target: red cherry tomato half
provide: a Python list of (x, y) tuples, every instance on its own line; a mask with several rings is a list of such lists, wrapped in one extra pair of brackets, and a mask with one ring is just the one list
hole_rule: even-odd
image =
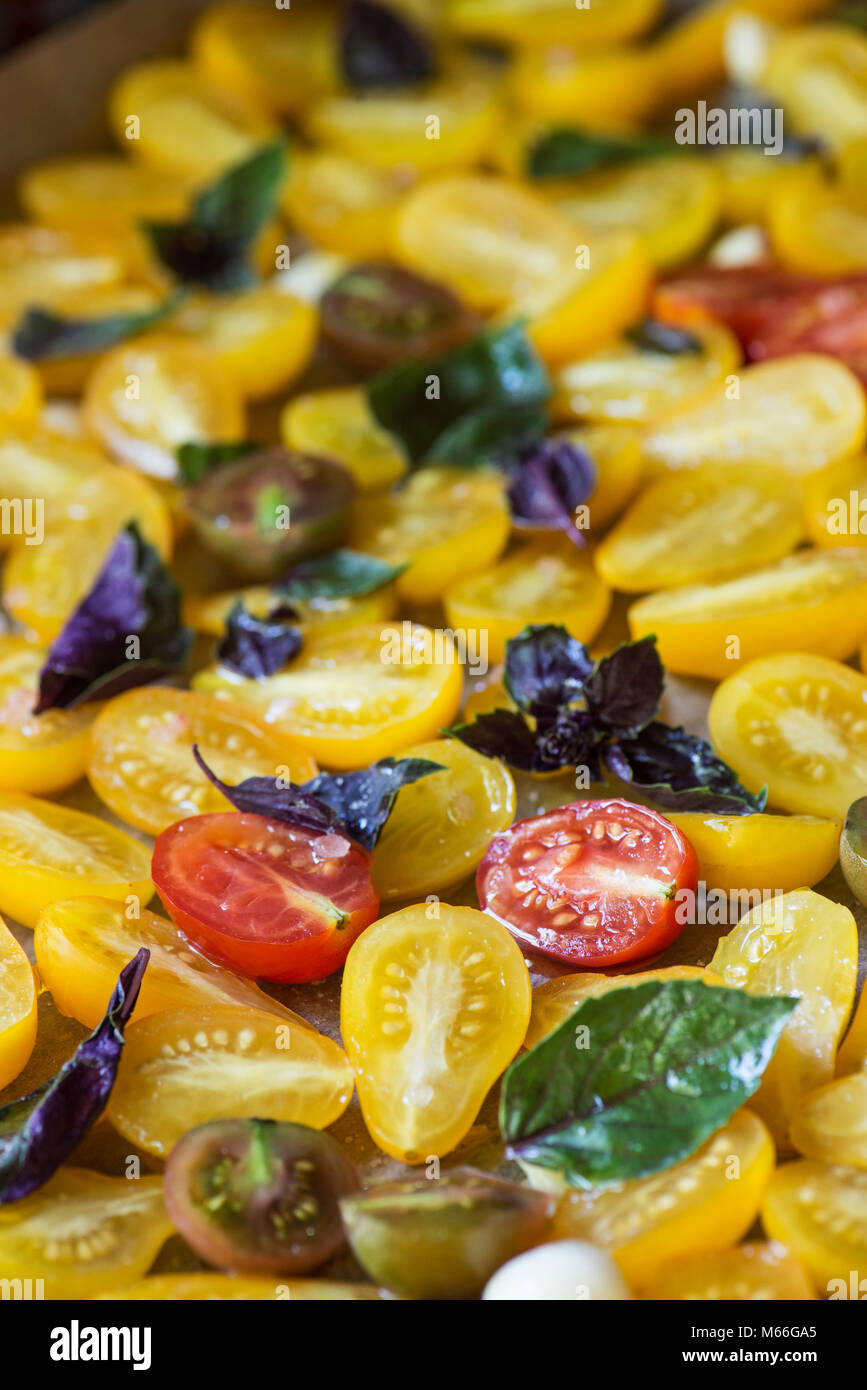
[(343, 835), (317, 832), (254, 814), (232, 813), (195, 816), (170, 826), (156, 838), (151, 875), (166, 908), (181, 931), (210, 956), (242, 974), (271, 981), (297, 983), (323, 978), (342, 966), (353, 940), (377, 917), (379, 901), (371, 882), (367, 852)]
[(821, 280), (765, 265), (761, 266), (701, 269), (672, 279), (658, 288), (654, 310), (665, 319), (687, 322), (709, 317), (722, 321), (736, 334), (748, 358), (755, 361), (802, 352), (818, 352), (836, 357), (867, 382), (867, 273), (830, 280)]
[(503, 923), (522, 944), (573, 967), (607, 966), (656, 954), (677, 937), (684, 923), (677, 921), (678, 893), (697, 889), (698, 863), (692, 847), (678, 829), (657, 812), (619, 799), (575, 803), (519, 822), (493, 839), (476, 875), (480, 906)]

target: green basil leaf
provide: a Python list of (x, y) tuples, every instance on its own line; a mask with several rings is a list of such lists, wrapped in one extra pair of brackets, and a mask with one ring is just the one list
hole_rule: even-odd
[(191, 486), (202, 478), (222, 465), (232, 462), (253, 452), (261, 446), (249, 441), (235, 441), (216, 443), (195, 442), (191, 441), (180, 446), (177, 451), (177, 457), (179, 468), (179, 480), (183, 486)]
[(541, 439), (549, 424), (548, 411), (534, 403), (522, 403), (514, 406), (492, 407), (469, 413), (446, 428), (431, 450), (431, 461), (471, 468), (493, 463), (505, 465), (516, 463), (521, 452)]
[(500, 1105), (500, 1126), (510, 1156), (550, 1169), (560, 1170), (571, 1185), (583, 1186), (644, 1176), (668, 1167), (691, 1154), (754, 1094), (797, 999), (783, 996), (757, 997), (740, 990), (706, 985), (700, 980), (657, 980), (586, 999), (558, 1028), (510, 1066), (504, 1077)]
[[(436, 357), (404, 362), (378, 373), (367, 384), (368, 400), (376, 420), (400, 440), (414, 461), (450, 462), (449, 447), (465, 458), (477, 458), (480, 451), (488, 451), (509, 441), (518, 423), (526, 431), (528, 418), (542, 409), (551, 392), (548, 374), (519, 322), (486, 330), (469, 342)], [(503, 416), (502, 430), (497, 429), (497, 413)]]
[(286, 145), (281, 139), (259, 148), (250, 158), (231, 168), (195, 196), (188, 219), (173, 223), (144, 222), (143, 226), (159, 259), (182, 283), (202, 285), (215, 292), (226, 292), (247, 287), (260, 278), (249, 262), (249, 254), (256, 237), (275, 212), (286, 171)]
[(159, 323), (176, 311), (185, 296), (177, 292), (152, 309), (113, 314), (94, 318), (65, 317), (37, 307), (28, 309), (19, 320), (12, 337), (12, 348), (16, 355), (31, 361), (59, 360), (104, 350)]
[(338, 548), (326, 554), (300, 562), (272, 586), (274, 592), (285, 598), (312, 601), (319, 599), (336, 599), (361, 595), (372, 592), (395, 579), (407, 565), (394, 565), (377, 557), (348, 549)]
[(616, 136), (583, 130), (575, 127), (558, 126), (552, 128), (537, 138), (530, 148), (527, 158), (527, 172), (532, 178), (540, 180), (576, 176), (638, 159), (658, 157), (675, 153), (677, 149), (670, 140), (648, 133), (643, 134)]

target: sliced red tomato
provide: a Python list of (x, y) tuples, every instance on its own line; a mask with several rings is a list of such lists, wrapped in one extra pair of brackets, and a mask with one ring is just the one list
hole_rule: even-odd
[(666, 947), (682, 930), (679, 893), (697, 890), (698, 866), (695, 851), (676, 827), (656, 812), (620, 799), (573, 803), (517, 823), (493, 839), (476, 875), (480, 906), (504, 924), (518, 940), (534, 950), (574, 967), (607, 966), (653, 955)]
[(163, 831), (155, 842), (152, 873), (162, 901), (179, 929), (213, 958), (244, 975), (274, 981), (298, 983), (326, 977), (341, 966), (355, 938), (377, 917), (379, 899), (370, 879), (370, 859), (366, 851), (341, 834), (318, 832), (253, 814), (229, 813), (186, 818)]
[(722, 321), (735, 332), (748, 358), (754, 361), (803, 352), (820, 352), (840, 359), (863, 380), (867, 381), (867, 274), (857, 274), (830, 280), (802, 275), (769, 265), (741, 267), (708, 267), (682, 275), (662, 285), (657, 292), (654, 310), (664, 318), (687, 321), (709, 317)]

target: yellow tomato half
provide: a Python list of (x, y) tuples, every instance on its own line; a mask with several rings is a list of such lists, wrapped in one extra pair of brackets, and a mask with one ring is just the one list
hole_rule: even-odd
[(382, 919), (364, 931), (351, 948), (345, 965), (341, 998), (341, 1032), (356, 1076), (364, 1123), (381, 1149), (404, 1162), (415, 1163), (452, 1151), (469, 1130), (490, 1087), (512, 1059), (523, 1041), (530, 1012), (529, 976), (519, 948), (506, 929), (490, 917), (471, 908), (438, 903), (408, 907)]
[(150, 879), (150, 851), (147, 846), (98, 817), (26, 795), (2, 791), (0, 801), (0, 910), (32, 928), (43, 908), (60, 899), (93, 894), (118, 899), (136, 898), (146, 904), (154, 892)]
[(789, 1129), (806, 1093), (832, 1078), (837, 1048), (854, 999), (857, 971), (858, 943), (856, 921), (847, 908), (807, 889), (774, 896), (748, 912), (718, 944), (710, 966), (731, 985), (743, 988), (752, 994), (797, 996), (800, 1002), (788, 1020), (758, 1090), (748, 1104), (765, 1119), (779, 1149), (790, 1147)]
[(720, 580), (784, 556), (797, 544), (802, 531), (801, 492), (794, 480), (770, 467), (732, 465), (725, 469), (711, 466), (659, 478), (645, 489), (601, 543), (594, 557), (598, 570), (611, 587), (631, 593)]
[(852, 802), (863, 795), (867, 777), (867, 679), (849, 667), (821, 656), (791, 651), (760, 658), (746, 664), (717, 687), (707, 716), (714, 746), (752, 791), (768, 785), (770, 804), (797, 813), (843, 818)]
[(760, 1119), (747, 1110), (740, 1110), (690, 1158), (649, 1177), (585, 1191), (571, 1190), (562, 1198), (554, 1220), (553, 1239), (585, 1239), (611, 1252), (631, 1288), (648, 1287), (667, 1261), (732, 1247), (753, 1224), (774, 1165), (774, 1150), (770, 1135)]
[(415, 626), (407, 633), (398, 625), (355, 628), (349, 632), (310, 637), (298, 658), (284, 671), (261, 680), (249, 680), (224, 667), (214, 667), (195, 676), (193, 685), (254, 706), (277, 731), (288, 735), (321, 764), (339, 769), (362, 768), (381, 757), (395, 754), (451, 724), (459, 706), (463, 678), (450, 641), (426, 628)]
[(849, 657), (867, 636), (867, 550), (854, 548), (826, 550), (802, 549), (754, 572), (711, 584), (670, 589), (641, 598), (629, 608), (629, 626), (634, 639), (655, 633), (663, 663), (671, 671), (723, 679), (742, 663), (773, 652), (797, 649), (839, 659)]
[(450, 629), (474, 635), (477, 643), (482, 635), (487, 645), (487, 658), (492, 662), (502, 661), (505, 655), (506, 643), (529, 624), (559, 623), (582, 642), (591, 642), (605, 621), (612, 601), (609, 586), (598, 576), (587, 554), (567, 539), (551, 536), (520, 546), (488, 570), (459, 580), (444, 596), (444, 606)]
[(742, 906), (753, 906), (763, 892), (776, 890), (787, 893), (801, 886), (812, 886), (831, 872), (837, 862), (841, 824), (839, 820), (809, 816), (781, 816), (768, 813), (741, 816), (698, 812), (667, 812), (666, 816), (690, 841), (699, 859), (700, 876), (708, 888), (740, 893)]
[(0, 918), (0, 1091), (16, 1078), (28, 1062), (36, 1040), (37, 1022), (37, 990), (32, 967), (22, 946)]
[(675, 469), (692, 468), (704, 462), (727, 467), (738, 462), (773, 464), (798, 478), (813, 473), (862, 446), (867, 425), (864, 387), (847, 367), (834, 359), (817, 354), (796, 354), (745, 367), (719, 385), (710, 387), (704, 395), (654, 422), (645, 440), (645, 455), (653, 465)]

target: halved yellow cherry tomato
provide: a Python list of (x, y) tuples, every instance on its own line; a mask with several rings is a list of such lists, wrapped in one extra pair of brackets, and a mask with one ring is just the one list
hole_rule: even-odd
[(841, 460), (809, 478), (805, 486), (805, 524), (808, 537), (817, 545), (827, 547), (867, 546), (867, 455), (859, 454)]
[(581, 642), (591, 642), (603, 624), (611, 606), (611, 591), (598, 575), (586, 553), (566, 539), (549, 535), (546, 539), (523, 545), (482, 573), (463, 578), (446, 591), (443, 601), (450, 629), (486, 634), (488, 660), (495, 662), (503, 660), (507, 641), (529, 624), (560, 623)]
[(667, 812), (666, 817), (680, 829), (692, 845), (699, 859), (700, 877), (708, 888), (748, 895), (744, 907), (758, 900), (752, 896), (768, 891), (789, 892), (804, 885), (810, 886), (821, 881), (837, 863), (841, 824), (839, 820), (809, 816), (782, 816), (766, 813), (742, 816), (699, 812)]
[(35, 426), (43, 401), (43, 392), (39, 374), (31, 364), (14, 357), (0, 356), (0, 429), (28, 429)]
[(411, 171), (382, 169), (330, 148), (294, 153), (282, 206), (285, 214), (299, 231), (324, 250), (351, 256), (356, 260), (377, 259), (387, 256), (391, 246), (390, 223), (400, 202), (415, 180)]
[(793, 549), (801, 536), (801, 491), (793, 479), (770, 467), (735, 465), (722, 469), (711, 465), (688, 473), (662, 476), (646, 488), (601, 543), (594, 557), (598, 570), (610, 586), (630, 593), (724, 579), (762, 563), (778, 559)]
[(602, 0), (577, 12), (573, 0), (447, 0), (444, 18), (447, 26), (463, 37), (499, 40), (521, 44), (544, 44), (575, 40), (592, 46), (614, 44), (644, 32), (651, 27), (660, 10), (659, 0)]
[(446, 176), (424, 182), (407, 195), (393, 220), (394, 258), (415, 272), (449, 286), (468, 306), (484, 311), (501, 309), (543, 289), (575, 268), (578, 246), (584, 239), (574, 221), (534, 191), (506, 179), (478, 174)]
[(581, 353), (591, 351), (608, 341), (641, 315), (648, 298), (651, 272), (644, 242), (629, 229), (600, 230), (579, 228), (576, 240), (576, 256), (545, 284), (527, 292), (518, 279), (519, 287), (506, 315), (526, 320), (528, 336), (546, 363), (555, 367)]
[(554, 1218), (552, 1239), (583, 1239), (606, 1248), (615, 1258), (631, 1288), (648, 1287), (667, 1260), (724, 1249), (735, 1244), (752, 1226), (775, 1161), (771, 1137), (758, 1116), (742, 1109), (692, 1156), (661, 1172), (648, 1177), (587, 1191), (569, 1190), (562, 1199)]
[(700, 345), (699, 352), (669, 353), (643, 349), (624, 338), (561, 366), (555, 375), (555, 392), (552, 408), (557, 418), (646, 423), (672, 407), (700, 394), (710, 384), (720, 382), (737, 368), (742, 356), (737, 341), (728, 329), (719, 324), (702, 324), (692, 330)]
[(806, 888), (771, 898), (750, 910), (718, 944), (710, 966), (730, 984), (755, 995), (795, 995), (801, 1000), (785, 1025), (777, 1048), (749, 1105), (766, 1121), (779, 1149), (790, 1147), (789, 1129), (806, 1093), (832, 1078), (836, 1051), (853, 1003), (857, 976), (858, 942), (856, 920), (847, 908)]
[(267, 1116), (324, 1129), (344, 1112), (353, 1092), (353, 1076), (346, 1056), (336, 1043), (305, 1025), (241, 1007), (198, 1005), (153, 1014), (128, 1026), (122, 1060), (106, 1113), (117, 1130), (140, 1148), (164, 1158), (187, 1130), (213, 1119)]
[(38, 972), (59, 1010), (92, 1029), (100, 1022), (120, 970), (144, 945), (151, 953), (135, 1011), (135, 1020), (173, 1009), (230, 1005), (276, 1015), (300, 1025), (305, 1022), (250, 982), (201, 955), (168, 919), (140, 908), (102, 897), (80, 897), (51, 903), (41, 912), (33, 934)]
[(818, 354), (796, 354), (745, 367), (724, 385), (711, 386), (704, 395), (654, 422), (645, 439), (645, 456), (656, 465), (673, 469), (691, 468), (703, 463), (722, 465), (751, 462), (773, 464), (797, 477), (813, 473), (862, 446), (867, 428), (864, 388), (850, 370), (837, 360)]
[(364, 389), (353, 386), (314, 391), (297, 396), (284, 406), (280, 422), (281, 433), (286, 446), (304, 453), (331, 458), (348, 470), (362, 489), (371, 490), (390, 486), (406, 473), (408, 464), (406, 456), (396, 438), (378, 424), (370, 409)]
[(114, 1289), (120, 1280), (143, 1277), (173, 1228), (164, 1204), (162, 1177), (117, 1178), (80, 1168), (64, 1167), (33, 1195), (0, 1207), (0, 1264), (5, 1278), (43, 1280), (43, 1295), (49, 1299), (85, 1299)]
[(712, 584), (673, 589), (641, 598), (629, 608), (629, 626), (634, 639), (655, 633), (664, 665), (672, 671), (723, 679), (741, 663), (775, 651), (800, 650), (842, 659), (852, 654), (867, 635), (867, 550), (853, 549), (823, 550), (804, 549), (748, 574)]
[(819, 136), (835, 153), (856, 140), (867, 137), (867, 38), (850, 25), (826, 23), (812, 26), (774, 32), (770, 40), (768, 56), (760, 75), (761, 88), (785, 104), (786, 116), (799, 132)]
[(532, 116), (550, 123), (572, 122), (580, 126), (592, 126), (644, 118), (651, 114), (660, 98), (656, 86), (657, 66), (646, 47), (616, 47), (595, 51), (558, 42), (550, 46), (523, 45), (512, 53), (509, 73), (510, 91), (519, 107)]
[(340, 769), (361, 768), (382, 757), (397, 753), (452, 723), (459, 705), (463, 672), (450, 642), (441, 637), (438, 650), (435, 632), (415, 625), (408, 635), (402, 627), (374, 626), (310, 638), (295, 661), (285, 671), (261, 680), (249, 680), (219, 665), (196, 675), (193, 683), (199, 689), (216, 691), (259, 709), (268, 723), (291, 737), (321, 764)]
[(10, 614), (47, 643), (55, 637), (74, 608), (92, 586), (119, 530), (133, 519), (139, 524), (143, 535), (165, 559), (171, 551), (172, 527), (163, 501), (148, 481), (132, 470), (108, 466), (87, 475), (70, 490), (62, 493), (53, 507), (46, 506), (45, 539), (36, 547), (18, 539), (6, 561), (3, 576), (3, 601)]
[(756, 1242), (742, 1245), (729, 1250), (706, 1252), (672, 1261), (657, 1271), (651, 1285), (641, 1292), (643, 1297), (650, 1300), (729, 1301), (768, 1301), (811, 1300), (816, 1297), (802, 1265), (779, 1242)]
[(244, 431), (244, 409), (237, 386), (214, 354), (198, 343), (155, 333), (122, 344), (105, 354), (88, 381), (83, 403), (85, 423), (91, 434), (116, 458), (158, 478), (173, 479), (177, 471), (176, 449), (186, 441), (221, 442), (241, 438)]
[(313, 307), (268, 284), (225, 295), (201, 296), (184, 304), (169, 326), (171, 331), (189, 335), (209, 350), (241, 396), (251, 401), (270, 396), (288, 387), (306, 368), (315, 348), (318, 329), (318, 315)]
[[(310, 104), (305, 123), (313, 140), (381, 169), (392, 170), (404, 167), (417, 174), (433, 173), (475, 165), (488, 146), (500, 114), (490, 83), (471, 77), (431, 84), (418, 91), (376, 92), (363, 96), (336, 94)], [(439, 278), (429, 266), (432, 278)]]
[(207, 1273), (153, 1275), (136, 1282), (122, 1285), (100, 1298), (123, 1301), (275, 1300), (305, 1301), (318, 1300), (336, 1301), (381, 1300), (382, 1296), (375, 1286), (358, 1282), (344, 1283), (322, 1279), (287, 1279), (232, 1275), (211, 1272)]
[(641, 434), (637, 427), (626, 424), (600, 423), (560, 431), (559, 434), (588, 452), (593, 460), (596, 470), (596, 484), (589, 500), (591, 532), (596, 532), (620, 516), (639, 488), (644, 474), (644, 467), (640, 444)]
[(852, 802), (862, 796), (867, 782), (867, 679), (847, 666), (818, 655), (791, 652), (755, 659), (722, 682), (713, 695), (708, 715), (711, 737), (719, 755), (735, 768), (745, 785), (754, 791), (768, 785), (770, 804), (794, 812), (843, 818)]
[[(65, 297), (62, 308), (65, 316), (77, 319), (95, 319), (117, 315), (149, 313), (157, 310), (163, 298), (157, 289), (147, 284), (121, 284), (74, 291)], [(41, 359), (38, 364), (38, 374), (47, 394), (59, 396), (76, 396), (81, 393), (91, 372), (105, 354), (101, 351), (79, 354), (67, 357)]]
[(860, 1070), (867, 1071), (867, 992), (862, 988), (856, 1009), (837, 1056), (836, 1070), (838, 1075), (845, 1076)]
[(387, 497), (366, 496), (359, 499), (355, 506), (350, 543), (361, 550), (407, 567), (396, 579), (399, 594), (409, 602), (426, 603), (438, 599), (455, 581), (491, 566), (505, 546), (511, 528), (502, 475), (489, 471), (437, 467), (419, 469), (401, 490)]
[[(867, 269), (867, 210), (857, 194), (852, 194), (846, 186), (831, 184), (820, 185), (814, 180), (790, 189), (771, 205), (768, 224), (771, 245), (778, 259), (795, 270), (818, 275), (844, 275)], [(867, 113), (867, 93), (865, 93), (865, 113)]]
[(37, 697), (40, 673), (46, 661), (46, 650), (17, 635), (1, 635), (0, 640), (0, 786), (13, 790), (40, 794), (61, 790), (73, 784), (83, 775), (87, 757), (89, 731), (98, 711), (98, 705), (86, 705), (74, 710), (49, 710), (37, 716), (32, 713)]
[[(5, 432), (0, 440), (0, 495), (7, 498), (37, 498), (43, 501), (46, 513), (52, 517), (56, 514), (58, 501), (84, 480), (97, 474), (105, 477), (111, 468), (104, 456), (92, 445), (79, 440), (70, 440), (49, 432), (43, 427), (35, 431)], [(0, 546), (6, 548), (15, 537), (0, 534)]]
[(74, 291), (92, 289), (115, 284), (123, 278), (125, 268), (121, 257), (92, 235), (27, 224), (10, 223), (0, 226), (0, 323), (11, 326), (27, 308), (36, 307), (59, 309), (67, 295)]
[(36, 1037), (37, 1025), (37, 992), (32, 965), (20, 944), (0, 918), (0, 1091), (16, 1078), (26, 1065), (32, 1052)]
[(839, 1298), (862, 1298), (867, 1285), (864, 1274), (867, 1264), (867, 1172), (841, 1164), (831, 1164), (809, 1159), (778, 1166), (765, 1193), (761, 1211), (762, 1222), (768, 1234), (785, 1245), (807, 1268), (819, 1294)]
[(673, 966), (628, 974), (616, 974), (608, 975), (586, 972), (565, 975), (548, 981), (533, 990), (531, 1019), (525, 1040), (525, 1047), (532, 1048), (568, 1018), (587, 998), (600, 996), (610, 991), (654, 981), (697, 979), (711, 985), (723, 985), (724, 981), (706, 968), (688, 966)]
[(19, 793), (4, 790), (0, 794), (0, 911), (32, 928), (41, 910), (52, 902), (70, 897), (98, 895), (121, 900), (134, 896), (145, 904), (154, 893), (150, 878), (150, 849), (132, 836), (96, 816)]
[(818, 156), (807, 156), (797, 160), (767, 156), (764, 149), (753, 146), (732, 146), (718, 151), (715, 161), (723, 177), (723, 195), (721, 213), (726, 222), (734, 226), (766, 223), (778, 201), (791, 193), (814, 185), (821, 167)]
[(696, 255), (710, 237), (719, 217), (722, 204), (722, 179), (718, 171), (708, 160), (691, 156), (677, 155), (637, 161), (610, 169), (584, 175), (575, 180), (568, 194), (557, 197), (558, 205), (579, 223), (592, 231), (606, 232), (627, 228), (641, 235), (653, 265), (660, 268), (673, 266)]
[(172, 60), (145, 62), (126, 70), (111, 90), (108, 101), (108, 116), (113, 135), (125, 152), (159, 170), (201, 181), (209, 180), (251, 156), (257, 146), (275, 134), (276, 126), (259, 104), (213, 81), (186, 63)]
[(223, 781), (234, 784), (250, 776), (283, 776), (294, 782), (304, 782), (316, 775), (316, 764), (310, 756), (249, 709), (199, 692), (156, 687), (128, 691), (109, 702), (97, 719), (91, 732), (87, 771), (92, 787), (118, 817), (154, 835), (187, 816), (230, 809), (225, 798), (206, 778), (194, 760), (192, 748), (196, 744), (209, 767)]
[[(675, 99), (685, 95), (693, 96), (696, 91), (712, 89), (726, 74), (726, 36), (731, 24), (743, 11), (741, 0), (714, 0), (714, 2), (691, 9), (647, 43), (648, 55), (656, 74), (656, 87), (662, 101), (670, 109)], [(789, 24), (827, 8), (829, 0), (750, 0), (749, 15), (784, 25)]]
[(361, 1108), (369, 1132), (381, 1149), (404, 1162), (417, 1163), (453, 1150), (470, 1128), (489, 1089), (514, 1056), (524, 1039), (530, 1010), (529, 975), (518, 946), (502, 925), (475, 909), (435, 903), (404, 908), (367, 928), (351, 947), (344, 971), (341, 999), (341, 1033), (356, 1075)]
[(29, 218), (49, 226), (87, 231), (94, 228), (123, 232), (141, 220), (176, 221), (183, 218), (188, 209), (192, 188), (191, 180), (156, 171), (113, 154), (70, 156), (29, 165), (18, 179), (18, 196)]
[(475, 871), (492, 837), (512, 823), (516, 805), (514, 781), (506, 766), (497, 760), (484, 757), (456, 740), (436, 739), (410, 747), (403, 755), (431, 760), (444, 768), (400, 790), (373, 857), (372, 879), (383, 902), (437, 895), (466, 879)]
[[(292, 605), (299, 613), (298, 625), (304, 631), (315, 629), (316, 633), (334, 632), (361, 625), (367, 625), (392, 616), (396, 610), (397, 602), (394, 584), (387, 584), (369, 594), (331, 599), (320, 597), (310, 601), (292, 598)], [(248, 611), (258, 617), (266, 617), (279, 601), (275, 591), (267, 586), (250, 586), (242, 589), (202, 595), (190, 595), (185, 599), (183, 609), (184, 622), (200, 631), (216, 636), (223, 636), (229, 611), (240, 599)]]
[(867, 1074), (862, 1072), (830, 1082), (803, 1096), (791, 1123), (791, 1137), (794, 1147), (807, 1157), (833, 1163), (850, 1164), (859, 1168), (867, 1168)]
[(191, 37), (191, 51), (194, 62), (218, 88), (236, 93), (281, 115), (298, 114), (315, 95), (337, 83), (337, 63), (333, 15), (306, 12), (298, 15), (284, 13), (280, 7), (250, 7), (246, 4), (226, 3), (209, 6), (194, 27)]

